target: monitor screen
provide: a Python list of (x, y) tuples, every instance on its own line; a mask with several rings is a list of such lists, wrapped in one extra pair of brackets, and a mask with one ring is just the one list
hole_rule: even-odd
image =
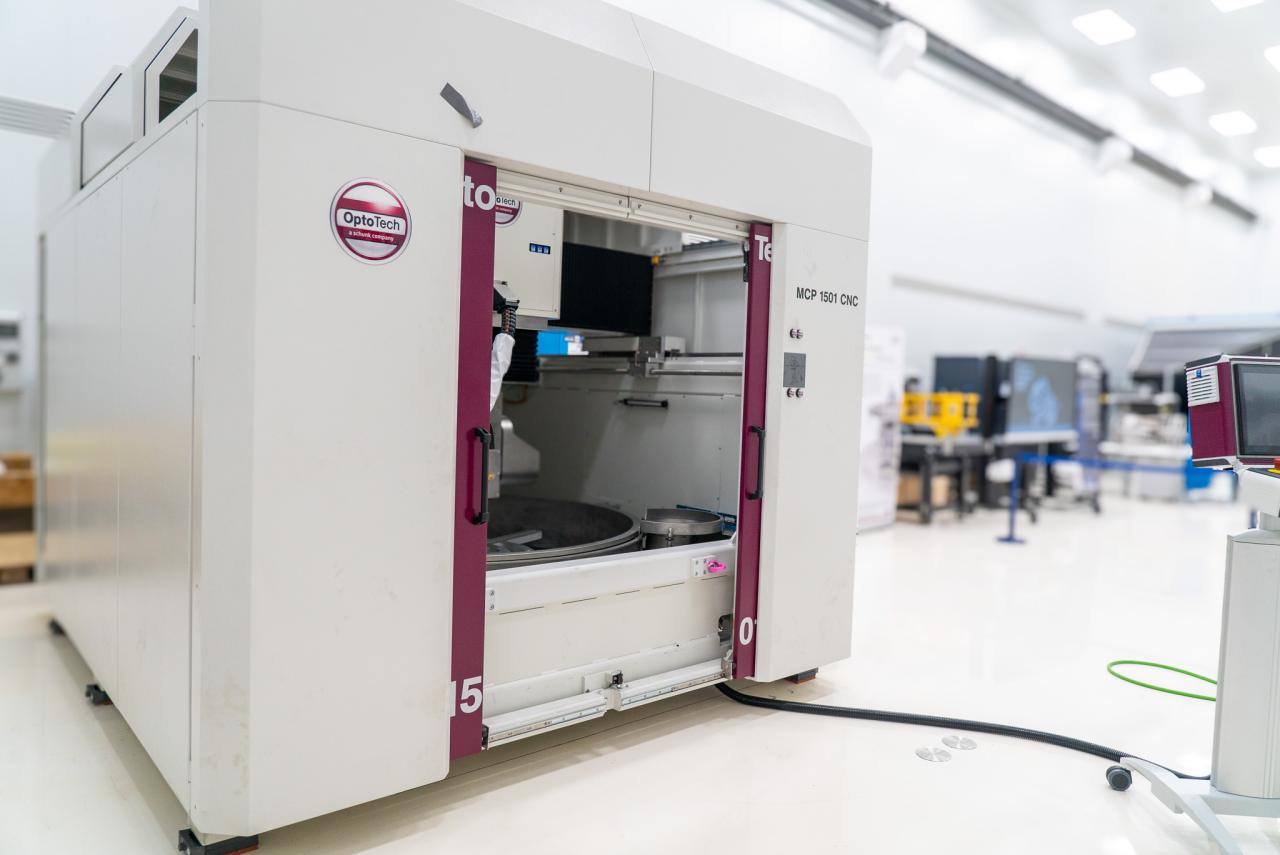
[(1009, 366), (1009, 395), (1005, 433), (1055, 433), (1076, 431), (1077, 377), (1077, 365), (1071, 361), (1024, 358), (1013, 358)]
[(987, 391), (984, 387), (984, 358), (978, 357), (935, 356), (933, 389), (937, 392), (954, 392), (983, 394)]
[(1280, 364), (1261, 364), (1239, 363), (1234, 366), (1240, 448), (1237, 454), (1241, 457), (1280, 457)]

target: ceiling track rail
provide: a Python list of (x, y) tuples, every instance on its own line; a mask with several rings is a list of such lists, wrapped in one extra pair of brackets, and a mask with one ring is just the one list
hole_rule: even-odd
[[(822, 0), (827, 4), (879, 29), (884, 29), (903, 21), (909, 21), (927, 32), (927, 54), (949, 67), (991, 88), (1026, 108), (1072, 131), (1094, 143), (1119, 135), (1056, 101), (1018, 79), (999, 70), (878, 0)], [(1175, 166), (1134, 146), (1132, 162), (1178, 187), (1184, 187), (1197, 182), (1194, 178)], [(1259, 220), (1259, 213), (1214, 188), (1211, 203), (1249, 223)]]

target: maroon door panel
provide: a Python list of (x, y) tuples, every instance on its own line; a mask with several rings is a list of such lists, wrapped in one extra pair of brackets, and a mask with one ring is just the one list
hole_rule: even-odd
[(735, 584), (733, 659), (735, 678), (749, 677), (755, 673), (756, 629), (760, 559), (760, 528), (764, 486), (765, 408), (769, 319), (769, 303), (772, 262), (772, 227), (755, 223), (750, 230), (747, 260), (747, 325), (744, 352), (743, 413), (738, 514), (738, 551)]
[(487, 449), (490, 442), (489, 394), (495, 235), (495, 208), (496, 167), (467, 159), (464, 165), (457, 415), (454, 560), (451, 665), (453, 700), (450, 739), (450, 759), (478, 752), (482, 746), (482, 711), (487, 523), (487, 503), (483, 498), (487, 477)]

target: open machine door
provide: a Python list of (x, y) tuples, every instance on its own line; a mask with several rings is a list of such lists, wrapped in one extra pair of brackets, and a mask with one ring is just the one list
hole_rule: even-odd
[(767, 433), (765, 424), (768, 359), (770, 293), (772, 270), (772, 226), (753, 223), (749, 234), (746, 269), (747, 289), (747, 307), (743, 373), (743, 410), (738, 511), (738, 553), (735, 586), (733, 657), (733, 678), (751, 677), (755, 672), (756, 638), (765, 457)]
[(496, 167), (468, 159), (464, 163), (462, 211), (457, 425), (451, 679), (453, 707), (450, 731), (450, 759), (479, 752), (484, 744), (482, 727), (486, 550), (488, 523), (488, 451), (492, 444), (489, 402), (489, 382), (494, 272)]
[[(754, 433), (762, 384), (768, 434), (763, 454), (752, 435), (745, 447), (742, 482), (748, 529), (740, 543), (740, 561), (751, 560), (750, 571), (739, 573), (739, 603), (756, 605), (738, 616), (737, 642), (750, 642), (740, 675), (766, 681), (801, 674), (847, 657), (850, 653), (855, 549), (867, 242), (793, 224), (774, 223), (769, 234), (753, 232), (749, 279), (746, 408), (745, 432)], [(755, 283), (768, 270), (768, 318), (757, 315), (756, 302), (765, 289)], [(752, 369), (763, 355), (768, 367), (766, 379)], [(768, 351), (754, 336), (767, 325)], [(751, 492), (764, 495), (752, 502)]]

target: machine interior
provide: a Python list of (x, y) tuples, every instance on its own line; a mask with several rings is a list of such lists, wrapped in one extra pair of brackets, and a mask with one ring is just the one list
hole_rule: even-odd
[(519, 202), (500, 195), (495, 252), (495, 337), (510, 299), (518, 300), (514, 353), (491, 417), (495, 445), (490, 453), (484, 657), (486, 745), (493, 745), (724, 679), (731, 662), (747, 291), (742, 244)]
[[(512, 226), (498, 225), (495, 275), (521, 300), (515, 354), (492, 415), (495, 443), (490, 479), (489, 567), (513, 567), (732, 537), (737, 513), (746, 296), (741, 248), (737, 243), (525, 204)], [(560, 253), (561, 264), (519, 265), (529, 245)], [(669, 536), (654, 537), (659, 509)]]

